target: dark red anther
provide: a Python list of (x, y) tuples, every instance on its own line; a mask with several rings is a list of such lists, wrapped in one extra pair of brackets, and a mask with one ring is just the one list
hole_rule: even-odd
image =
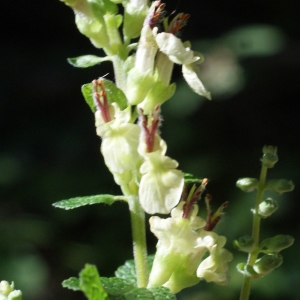
[(143, 114), (143, 110), (141, 108), (140, 113), (142, 120), (141, 124), (142, 126), (143, 134), (146, 145), (146, 151), (149, 153), (154, 151), (155, 140), (155, 136), (159, 125), (159, 106), (157, 105), (154, 110), (152, 117), (152, 121), (150, 125), (148, 123), (148, 118), (147, 116)]
[(97, 108), (101, 113), (102, 118), (105, 123), (111, 121), (110, 111), (109, 108), (109, 103), (106, 94), (101, 77), (97, 80), (93, 80), (92, 83), (92, 89), (93, 93), (92, 94), (94, 102)]
[(150, 12), (146, 18), (144, 22), (144, 25), (149, 25), (151, 29), (152, 29), (157, 26), (157, 24), (161, 22), (163, 18), (164, 14), (164, 9), (166, 5), (165, 3), (161, 3), (160, 1), (155, 1), (157, 2), (153, 11), (152, 12), (150, 8)]
[(183, 28), (186, 24), (188, 19), (190, 18), (190, 15), (188, 14), (180, 13), (170, 22), (167, 32), (173, 34), (173, 35), (177, 35), (178, 31)]

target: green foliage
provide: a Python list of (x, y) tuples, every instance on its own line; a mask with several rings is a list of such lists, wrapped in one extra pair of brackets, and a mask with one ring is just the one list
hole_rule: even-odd
[[(176, 300), (176, 298), (166, 287), (157, 287), (149, 289), (143, 288), (137, 288), (136, 283), (136, 277), (134, 261), (130, 260), (118, 269), (116, 273), (117, 277), (108, 278), (104, 277), (100, 278), (96, 267), (88, 264), (85, 267), (80, 273), (78, 278), (72, 277), (63, 281), (62, 286), (75, 291), (83, 291), (89, 300), (142, 300)], [(149, 267), (151, 268), (153, 260), (153, 256), (149, 256), (148, 261)]]
[(100, 57), (93, 55), (84, 55), (82, 56), (81, 56), (73, 58), (68, 58), (67, 60), (72, 66), (80, 68), (86, 68), (94, 66), (104, 61), (109, 61), (110, 59), (110, 57)]
[[(115, 273), (116, 277), (123, 279), (130, 283), (134, 285), (137, 285), (137, 282), (136, 277), (137, 279), (135, 265), (134, 260), (127, 260), (124, 265), (120, 266), (116, 271)], [(154, 259), (154, 255), (150, 255), (149, 257), (148, 255), (148, 266), (149, 272), (152, 268), (153, 261)]]
[(52, 204), (54, 207), (63, 209), (68, 210), (88, 205), (103, 203), (111, 205), (114, 201), (124, 198), (125, 197), (119, 196), (115, 196), (107, 194), (102, 194), (104, 195), (100, 195), (88, 196), (71, 198), (66, 200), (62, 200)]
[(196, 177), (192, 174), (188, 173), (184, 173), (184, 182), (187, 183), (199, 183), (201, 184), (203, 179), (198, 178)]
[(147, 300), (175, 300), (176, 298), (167, 288), (161, 287), (153, 288), (149, 289), (143, 288), (137, 288), (136, 286), (129, 283), (125, 280), (120, 278), (108, 278), (102, 277), (101, 280), (104, 288), (107, 292), (109, 296), (108, 300), (142, 300), (140, 299)]
[[(123, 110), (127, 107), (127, 99), (125, 95), (122, 91), (121, 89), (117, 88), (115, 84), (111, 81), (108, 80), (104, 78), (101, 78), (107, 99), (110, 104), (116, 102), (122, 111)], [(96, 112), (97, 108), (93, 98), (93, 90), (92, 83), (88, 83), (88, 84), (83, 85), (81, 89), (83, 95), (86, 102), (94, 114)]]
[(84, 269), (79, 274), (80, 278), (79, 282), (80, 284), (80, 288), (84, 293), (89, 300), (103, 300), (107, 299), (107, 294), (103, 287), (96, 267), (92, 265), (86, 264)]

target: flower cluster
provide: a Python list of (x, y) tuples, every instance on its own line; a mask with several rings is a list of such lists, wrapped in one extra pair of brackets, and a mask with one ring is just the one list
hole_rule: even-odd
[[(226, 242), (226, 238), (215, 233), (204, 229), (207, 221), (197, 216), (198, 206), (194, 204), (189, 218), (182, 218), (185, 202), (180, 202), (178, 206), (171, 211), (171, 217), (166, 219), (162, 219), (156, 216), (150, 218), (151, 231), (157, 236), (158, 240), (157, 249), (149, 281), (148, 287), (153, 287), (162, 285), (170, 289), (174, 294), (185, 288), (194, 285), (199, 282), (202, 277), (208, 282), (214, 282), (220, 285), (227, 285), (228, 281), (228, 262), (232, 260), (232, 254), (227, 250), (223, 248)], [(203, 259), (208, 252), (209, 256)]]

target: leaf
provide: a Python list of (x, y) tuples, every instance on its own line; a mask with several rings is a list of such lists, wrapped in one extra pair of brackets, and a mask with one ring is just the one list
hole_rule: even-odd
[(75, 277), (70, 277), (72, 278), (67, 279), (62, 282), (62, 286), (65, 288), (71, 289), (72, 290), (77, 291), (81, 290), (80, 287), (79, 283), (79, 279)]
[(104, 61), (108, 61), (111, 60), (110, 57), (100, 57), (93, 55), (85, 55), (81, 56), (73, 58), (68, 58), (67, 60), (72, 66), (80, 68), (85, 68), (89, 67), (94, 66)]
[(187, 183), (199, 183), (201, 184), (203, 179), (198, 178), (196, 177), (192, 174), (188, 173), (184, 173), (184, 182)]
[(176, 300), (176, 298), (167, 288), (161, 287), (153, 288), (149, 289), (143, 288), (138, 288), (130, 283), (126, 280), (119, 278), (111, 278), (101, 277), (101, 282), (104, 288), (108, 294), (110, 300)]
[(107, 299), (107, 294), (103, 287), (96, 267), (92, 265), (88, 264), (86, 264), (84, 269), (79, 274), (80, 278), (79, 283), (80, 281), (80, 288), (84, 293), (89, 300), (103, 300)]
[(113, 82), (108, 80), (104, 78), (102, 78), (102, 82), (109, 102), (110, 103), (116, 102), (122, 111), (123, 110), (127, 107), (128, 104), (126, 103), (128, 102), (126, 97), (122, 90), (117, 87), (116, 86)]
[(97, 109), (95, 104), (94, 102), (92, 88), (92, 83), (87, 83), (89, 84), (84, 84), (81, 88), (82, 93), (85, 100), (88, 105), (92, 111), (94, 113), (95, 113)]
[[(134, 285), (137, 286), (136, 273), (134, 260), (127, 260), (124, 265), (120, 266), (116, 271), (115, 274), (117, 278), (121, 278)], [(154, 255), (150, 255), (149, 257), (148, 255), (148, 267), (149, 273), (152, 268), (153, 261), (154, 259)]]
[(62, 200), (52, 204), (54, 207), (63, 209), (68, 210), (88, 205), (103, 203), (111, 205), (113, 202), (119, 199), (122, 199), (122, 196), (115, 196), (107, 194), (102, 194), (104, 195), (100, 195), (88, 196), (71, 198), (66, 200)]

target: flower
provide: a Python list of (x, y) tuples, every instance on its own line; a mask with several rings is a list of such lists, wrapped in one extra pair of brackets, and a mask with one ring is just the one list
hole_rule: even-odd
[(183, 187), (184, 181), (182, 172), (176, 169), (178, 166), (178, 162), (164, 155), (165, 154), (167, 147), (165, 142), (157, 136), (156, 139), (159, 139), (159, 148), (155, 151), (148, 153), (144, 153), (142, 154), (144, 161), (140, 168), (140, 172), (142, 176), (140, 183), (139, 190), (140, 203), (145, 211), (150, 214), (160, 213), (162, 214), (166, 214), (170, 213), (171, 209), (175, 207), (179, 201)]
[(156, 42), (160, 51), (166, 55), (174, 63), (182, 65), (182, 69), (183, 75), (186, 81), (193, 91), (200, 95), (205, 97), (210, 100), (211, 100), (210, 92), (207, 91), (199, 77), (199, 70), (197, 65), (203, 61), (202, 56), (195, 54), (195, 52), (190, 49), (190, 43), (184, 43), (172, 33), (162, 32), (156, 35)]
[[(197, 284), (201, 278), (221, 284), (226, 284), (228, 281), (227, 269), (227, 264), (232, 258), (231, 253), (223, 248), (226, 238), (211, 231), (207, 231), (203, 229), (206, 224), (205, 220), (197, 216), (198, 206), (194, 205), (189, 218), (182, 218), (185, 202), (181, 201), (178, 206), (171, 211), (171, 217), (166, 219), (162, 219), (156, 216), (150, 217), (150, 229), (155, 234), (158, 239), (157, 250), (150, 275), (148, 288), (154, 287), (162, 285), (170, 289), (172, 293), (177, 293), (184, 288)], [(204, 255), (208, 252), (210, 254), (207, 258), (203, 260)]]

